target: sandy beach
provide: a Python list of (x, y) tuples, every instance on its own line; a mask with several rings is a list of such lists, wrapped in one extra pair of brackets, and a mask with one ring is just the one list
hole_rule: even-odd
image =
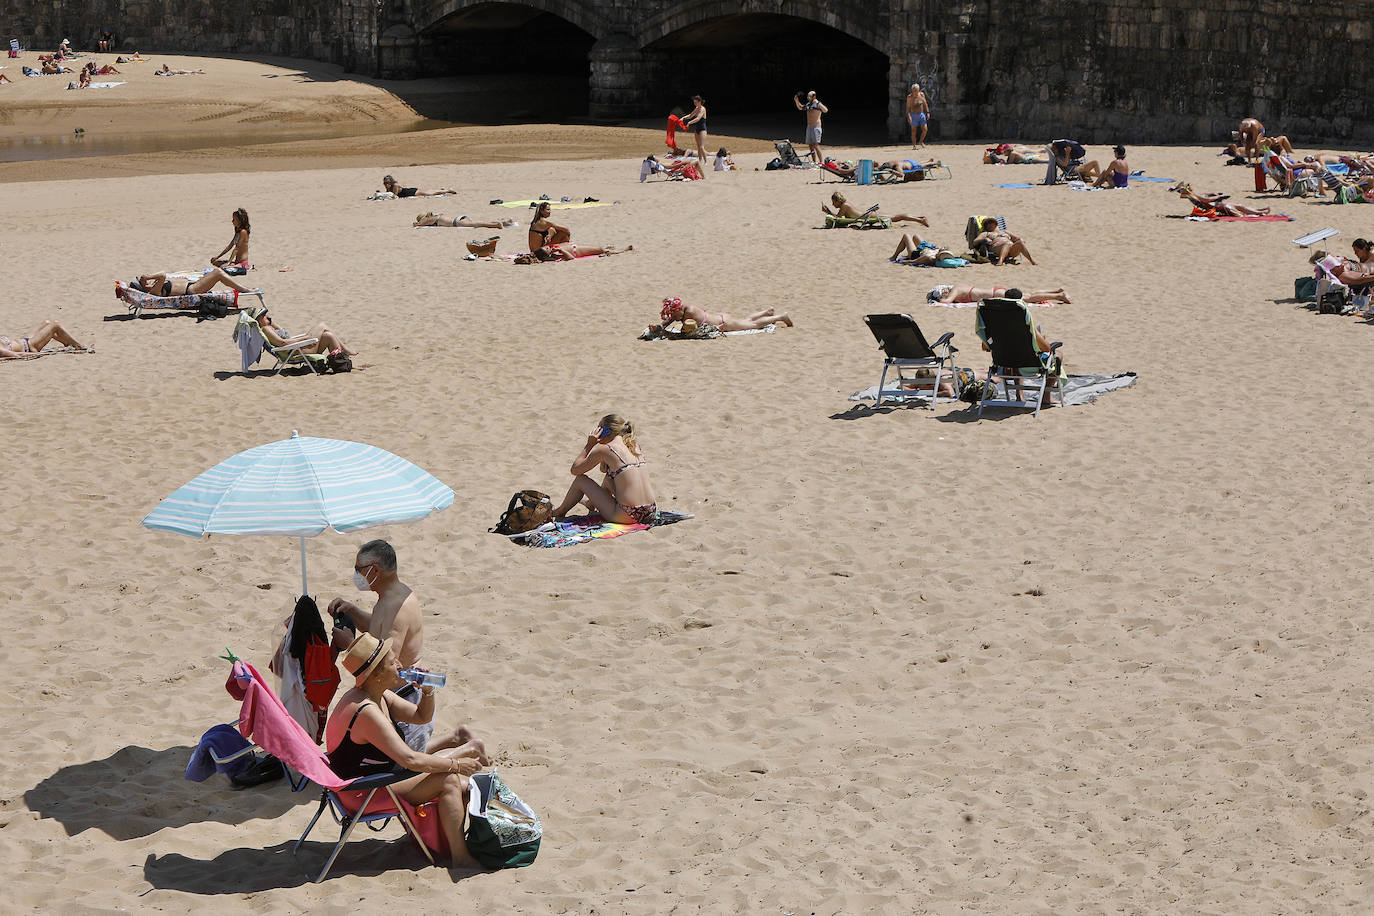
[[(51, 317), (97, 352), (0, 365), (11, 430), (2, 454), (0, 607), (14, 624), (0, 681), (13, 709), (0, 723), (0, 855), (6, 862), (8, 912), (341, 913), (379, 904), (428, 912), (635, 913), (1266, 913), (1362, 910), (1374, 832), (1365, 785), (1374, 647), (1353, 584), (1372, 532), (1358, 456), (1374, 425), (1358, 394), (1372, 329), (1360, 319), (1318, 315), (1292, 302), (1293, 279), (1311, 270), (1293, 237), (1329, 225), (1333, 252), (1370, 233), (1366, 208), (1255, 194), (1249, 169), (1224, 167), (1212, 147), (1131, 147), (1131, 167), (1295, 216), (1295, 222), (1197, 223), (1163, 182), (1092, 193), (1038, 185), (1044, 166), (982, 166), (982, 144), (932, 145), (952, 180), (842, 189), (855, 205), (927, 217), (922, 235), (959, 249), (969, 214), (1002, 214), (1039, 263), (940, 270), (888, 264), (900, 231), (822, 231), (820, 206), (839, 185), (811, 171), (763, 171), (770, 144), (719, 120), (741, 170), (696, 182), (638, 181), (640, 158), (663, 149), (661, 131), (579, 124), (497, 125), (0, 165), (0, 333), (17, 337)], [(469, 724), (488, 741), (503, 776), (543, 817), (545, 842), (533, 868), (478, 875), (429, 867), (397, 827), (353, 840), (323, 884), (308, 883), (336, 835), (326, 828), (291, 857), (318, 795), (181, 777), (201, 732), (238, 714), (224, 687), (226, 646), (264, 671), (299, 588), (298, 544), (289, 538), (185, 538), (144, 530), (139, 521), (176, 488), (216, 462), (291, 433), (370, 442), (408, 458), (455, 488), (455, 506), (423, 522), (307, 541), (313, 594), (352, 597), (353, 551), (369, 536), (388, 537), (424, 607), (428, 664), (449, 674), (436, 721)], [(906, 311), (931, 339), (953, 330), (959, 365), (984, 369), (971, 310), (926, 306), (930, 286), (954, 283), (1067, 289), (1073, 303), (1032, 310), (1075, 372), (1138, 372), (1140, 383), (1085, 406), (990, 413), (976, 423), (964, 404), (874, 410), (847, 398), (878, 381), (882, 360), (863, 315)], [(67, 93), (59, 77), (25, 80), (8, 60), (1, 139), (165, 121), (169, 131), (196, 106), (274, 86), (267, 111), (402, 124), (418, 111), (376, 82), (284, 78), (308, 65), (166, 57), (207, 76), (150, 78), (158, 54), (115, 89)], [(284, 328), (326, 323), (361, 352), (348, 376), (242, 376), (231, 323), (171, 314), (128, 320), (113, 283), (143, 271), (200, 268), (229, 241), (234, 207), (252, 214), (251, 273)], [(562, 494), (586, 431), (609, 410), (634, 420), (661, 506), (696, 516), (677, 525), (561, 550), (526, 550), (487, 532), (516, 489)], [(519, 220), (498, 251), (523, 251), (530, 211), (488, 204), (546, 195), (610, 204), (556, 213), (578, 244), (635, 246), (626, 256), (531, 266), (462, 259), (464, 242), (494, 231), (410, 228), (418, 211)], [(737, 315), (785, 309), (797, 327), (720, 341), (639, 342), (665, 295)], [(409, 186), (458, 188), (455, 198), (367, 201), (387, 171)], [(838, 148), (836, 157), (904, 158), (908, 148)]]

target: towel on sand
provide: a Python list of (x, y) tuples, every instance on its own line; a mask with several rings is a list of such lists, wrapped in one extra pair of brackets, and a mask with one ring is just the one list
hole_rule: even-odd
[(523, 541), (526, 546), (554, 548), (583, 543), (593, 540), (615, 538), (627, 533), (676, 523), (694, 516), (669, 510), (660, 510), (657, 518), (652, 525), (634, 524), (624, 525), (605, 522), (600, 516), (594, 515), (558, 522), (552, 522), (533, 531), (510, 536), (511, 540), (517, 542)]
[(773, 333), (778, 325), (772, 324), (764, 328), (725, 332), (720, 331), (716, 326), (710, 325), (699, 326), (696, 332), (690, 334), (676, 333), (663, 327), (655, 325), (647, 327), (638, 335), (638, 339), (645, 340), (702, 340), (726, 337)]
[[(1069, 375), (1061, 390), (1063, 406), (1076, 406), (1095, 402), (1101, 395), (1117, 389), (1134, 386), (1138, 380), (1134, 371), (1116, 374), (1083, 374)], [(877, 401), (878, 385), (850, 394), (848, 401)], [(884, 394), (884, 400), (911, 400), (925, 402), (929, 398), (913, 390), (910, 394)], [(982, 379), (986, 373), (979, 373), (978, 378)]]

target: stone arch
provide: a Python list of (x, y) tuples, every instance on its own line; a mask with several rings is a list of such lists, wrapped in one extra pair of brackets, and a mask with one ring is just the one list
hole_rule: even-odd
[(886, 26), (889, 18), (887, 4), (876, 4), (862, 0), (829, 0), (823, 3), (812, 0), (789, 0), (785, 5), (779, 0), (749, 0), (736, 4), (726, 4), (716, 0), (687, 0), (648, 18), (633, 34), (644, 48), (674, 33), (698, 24), (731, 15), (750, 14), (783, 15), (812, 21), (827, 26), (863, 42), (884, 55), (890, 55), (890, 31)]
[(602, 38), (613, 29), (595, 12), (593, 4), (576, 2), (572, 0), (438, 0), (429, 4), (417, 3), (415, 9), (415, 27), (418, 32), (424, 32), (446, 19), (467, 9), (497, 3), (523, 7), (551, 14), (569, 22), (598, 39)]

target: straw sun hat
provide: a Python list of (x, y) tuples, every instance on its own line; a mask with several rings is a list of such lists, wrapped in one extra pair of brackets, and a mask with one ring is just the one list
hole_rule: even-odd
[(344, 669), (355, 677), (355, 686), (361, 687), (381, 663), (385, 660), (394, 642), (390, 637), (380, 642), (372, 634), (363, 633), (349, 646), (343, 661)]

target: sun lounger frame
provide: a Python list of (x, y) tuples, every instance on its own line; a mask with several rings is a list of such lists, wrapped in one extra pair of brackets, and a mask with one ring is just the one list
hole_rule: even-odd
[[(951, 381), (957, 376), (953, 363), (953, 354), (959, 351), (952, 344), (953, 332), (947, 332), (932, 345), (927, 342), (917, 323), (910, 315), (901, 313), (864, 315), (864, 320), (885, 355), (877, 393), (877, 406), (881, 406), (885, 395), (897, 397), (921, 396), (927, 392), (922, 382), (931, 381), (927, 398), (931, 407), (940, 402), (939, 391), (941, 381), (948, 377)], [(914, 375), (907, 377), (903, 372), (908, 369), (934, 369), (933, 380)], [(885, 389), (885, 379), (890, 369), (896, 369), (896, 389)], [(919, 383), (910, 387), (904, 385), (908, 381)], [(936, 353), (937, 348), (943, 349), (943, 353)]]
[[(380, 832), (392, 818), (399, 818), (407, 831), (419, 845), (431, 865), (435, 864), (434, 857), (406, 812), (404, 806), (392, 787), (394, 783), (417, 774), (407, 771), (399, 770), (356, 779), (336, 791), (326, 788), (322, 789), (320, 804), (304, 831), (293, 847), (293, 856), (297, 855), (301, 846), (327, 808), (341, 829), (340, 835), (318, 875), (311, 882), (318, 883), (324, 880), (354, 828), (360, 823), (366, 824), (371, 831)], [(344, 791), (367, 791), (366, 795), (356, 813), (350, 813), (337, 793)], [(374, 796), (381, 790), (385, 790), (394, 808), (390, 811), (365, 813)]]
[[(1037, 419), (1046, 393), (1058, 389), (1061, 360), (1056, 353), (1063, 342), (1052, 342), (1048, 358), (1042, 361), (1036, 347), (1033, 330), (1024, 323), (1023, 304), (1016, 300), (999, 298), (983, 300), (977, 308), (989, 339), (992, 361), (987, 373), (977, 412), (980, 420), (985, 405), (1009, 407), (1032, 408)], [(995, 390), (994, 376), (1001, 378), (1002, 398), (989, 397), (989, 393)], [(1034, 391), (1033, 400), (1027, 400), (1026, 393)], [(1030, 370), (1033, 375), (1023, 375)]]

